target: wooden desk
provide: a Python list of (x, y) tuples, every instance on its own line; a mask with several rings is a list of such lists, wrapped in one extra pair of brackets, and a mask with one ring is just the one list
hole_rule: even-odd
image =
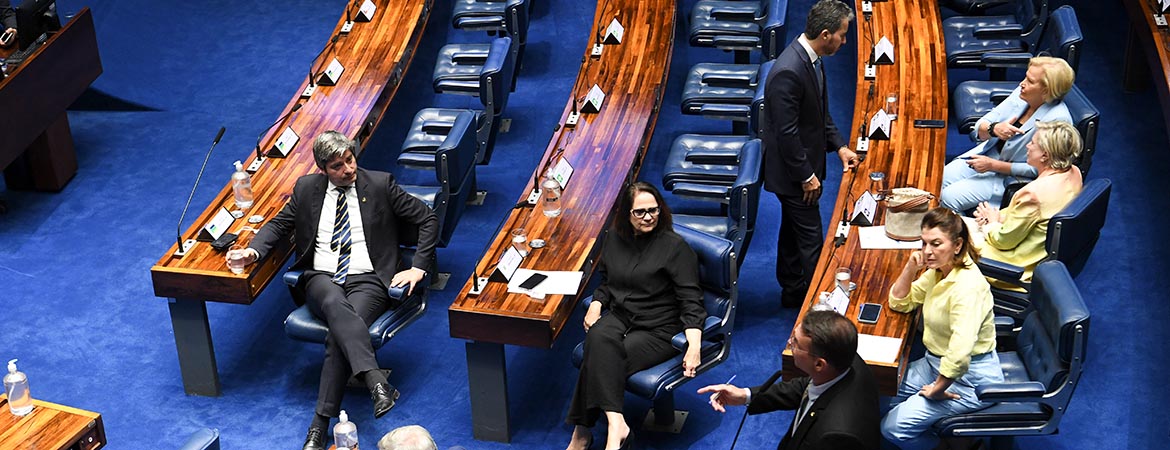
[[(281, 116), (299, 102), (305, 105), (285, 122), (301, 138), (286, 159), (269, 158), (252, 177), (255, 202), (246, 215), (259, 214), (270, 220), (285, 204), (297, 179), (316, 170), (311, 148), (313, 139), (323, 131), (336, 130), (352, 138), (373, 132), (398, 88), (425, 28), (433, 0), (413, 0), (401, 1), (379, 0), (372, 22), (356, 24), (348, 35), (343, 35), (321, 59), (317, 66), (319, 71), (335, 56), (345, 68), (336, 86), (320, 86), (309, 100), (300, 100), (300, 94), (308, 80), (296, 92)], [(218, 396), (220, 391), (214, 352), (206, 311), (206, 300), (249, 305), (274, 278), (292, 252), (290, 244), (274, 248), (269, 257), (250, 266), (241, 275), (232, 274), (225, 265), (224, 254), (200, 241), (183, 257), (173, 256), (178, 246), (173, 244), (150, 270), (156, 296), (169, 297), (169, 306), (185, 391), (195, 395)], [(234, 208), (231, 185), (227, 184), (184, 234), (183, 238), (193, 238), (221, 207)], [(240, 241), (246, 243), (252, 235), (241, 230), (250, 224), (239, 218), (229, 230), (241, 235)], [(262, 149), (271, 147), (284, 129), (283, 125), (275, 127), (263, 141)], [(343, 11), (334, 30), (335, 35), (346, 19)]]
[[(886, 304), (889, 289), (909, 257), (908, 250), (861, 250), (856, 227), (852, 227), (846, 243), (833, 252), (833, 235), (845, 207), (852, 213), (854, 199), (869, 188), (868, 174), (873, 171), (886, 172), (888, 187), (913, 186), (936, 193), (940, 191), (945, 155), (946, 129), (913, 128), (913, 119), (948, 119), (948, 108), (945, 52), (937, 2), (932, 0), (893, 0), (873, 4), (873, 17), (867, 22), (858, 17), (859, 35), (868, 36), (870, 26), (874, 27), (875, 40), (887, 35), (895, 47), (895, 65), (878, 66), (873, 100), (868, 100), (869, 82), (864, 80), (863, 67), (859, 65), (855, 116), (851, 127), (841, 130), (857, 130), (861, 123), (868, 124), (871, 114), (884, 106), (886, 93), (897, 92), (899, 100), (898, 119), (892, 123), (892, 139), (888, 141), (870, 141), (868, 156), (855, 174), (846, 174), (834, 206), (833, 225), (830, 229), (807, 297), (797, 320), (798, 325), (816, 300), (819, 292), (829, 290), (835, 282), (833, 278), (837, 267), (850, 267), (853, 280), (859, 287), (852, 294), (850, 306), (845, 315), (857, 325), (860, 333), (903, 339), (899, 359), (894, 363), (867, 361), (884, 395), (894, 395), (906, 365), (917, 314), (903, 314), (890, 310)], [(878, 323), (872, 325), (856, 323), (861, 303), (884, 304)], [(802, 375), (793, 363), (791, 348), (783, 352), (784, 378)], [(867, 59), (873, 45), (863, 36), (858, 46), (859, 62)]]
[[(77, 165), (66, 110), (102, 72), (92, 14), (89, 8), (84, 8), (29, 56), (19, 67), (9, 69), (12, 73), (0, 81), (0, 168), (5, 168), (6, 185), (10, 189), (31, 189), (60, 192), (76, 173)], [(14, 50), (7, 49), (1, 55), (6, 56)]]
[[(563, 155), (575, 169), (562, 197), (562, 215), (547, 219), (538, 208), (511, 209), (488, 250), (476, 266), (476, 272), (486, 277), (510, 243), (510, 230), (523, 226), (530, 237), (547, 240), (547, 247), (533, 250), (521, 267), (544, 270), (581, 271), (585, 274), (578, 296), (591, 273), (620, 191), (636, 177), (651, 137), (668, 74), (675, 28), (675, 2), (671, 0), (611, 0), (600, 3), (593, 22), (607, 25), (615, 15), (626, 30), (621, 45), (607, 45), (599, 60), (588, 59), (582, 64), (573, 93), (562, 114), (561, 124), (572, 110), (572, 98), (583, 96), (595, 83), (607, 94), (598, 114), (583, 114), (575, 129), (560, 129), (550, 141), (534, 175)], [(508, 294), (504, 283), (489, 283), (481, 295), (468, 295), (473, 283), (469, 279), (449, 309), (451, 337), (469, 340), (466, 346), (474, 438), (504, 442), (510, 439), (504, 344), (550, 348), (577, 304), (577, 296), (552, 296), (536, 301), (524, 295)], [(532, 188), (531, 182), (518, 197), (525, 200)], [(590, 49), (594, 38), (592, 32), (583, 38)]]
[(103, 421), (100, 414), (34, 399), (34, 410), (26, 416), (18, 417), (10, 413), (6, 396), (0, 393), (0, 449), (62, 450), (66, 449), (93, 450), (101, 448), (106, 444)]
[(1130, 27), (1125, 56), (1124, 81), (1125, 90), (1132, 92), (1142, 90), (1149, 84), (1152, 75), (1154, 87), (1158, 94), (1162, 107), (1162, 113), (1167, 129), (1170, 129), (1170, 29), (1156, 27), (1153, 17), (1156, 10), (1154, 4), (1157, 0), (1125, 0), (1124, 4), (1130, 18)]

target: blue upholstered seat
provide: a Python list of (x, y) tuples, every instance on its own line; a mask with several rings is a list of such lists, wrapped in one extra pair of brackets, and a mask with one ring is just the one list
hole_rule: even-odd
[[(725, 213), (717, 215), (673, 214), (673, 220), (676, 225), (687, 227), (732, 241), (741, 262), (745, 256), (752, 237), (759, 207), (759, 199), (762, 182), (762, 147), (759, 139), (752, 139), (742, 146), (737, 167), (737, 178), (723, 190), (723, 198), (718, 199), (725, 203), (727, 207), (720, 209)], [(672, 192), (675, 196), (701, 198), (711, 195), (710, 185), (697, 185), (690, 183), (676, 183)]]
[(452, 26), (457, 29), (484, 31), (505, 31), (505, 18), (511, 8), (515, 6), (521, 6), (527, 12), (531, 9), (530, 0), (455, 0), (453, 5), (452, 20)]
[(935, 422), (934, 429), (942, 436), (992, 437), (992, 448), (1013, 448), (1012, 437), (1056, 434), (1062, 417), (1067, 410), (1082, 374), (1086, 357), (1090, 315), (1079, 291), (1064, 264), (1058, 261), (1048, 261), (1037, 266), (1032, 290), (1033, 306), (1019, 332), (1015, 351), (999, 352), (1005, 383), (978, 386), (976, 392), (981, 400), (994, 403), (991, 407), (970, 413), (948, 417)]
[(476, 174), (475, 170), (477, 151), (474, 130), (476, 113), (465, 110), (458, 114), (446, 139), (432, 156), (431, 166), (434, 172), (437, 185), (401, 185), (407, 193), (421, 200), (433, 209), (438, 217), (440, 232), (437, 247), (444, 248), (448, 245), (466, 207), (467, 200), (476, 193)]
[(197, 431), (191, 435), (188, 439), (178, 450), (220, 450), (219, 436), (221, 436), (218, 429), (205, 428)]
[(782, 51), (786, 41), (785, 17), (788, 9), (788, 0), (700, 0), (693, 7), (690, 18), (690, 42), (692, 46), (721, 48), (725, 50), (748, 51), (761, 48), (763, 59), (774, 59)]
[(962, 16), (945, 19), (942, 24), (948, 68), (984, 68), (988, 67), (984, 61), (984, 54), (1032, 52), (1041, 35), (1048, 16), (1048, 0), (1022, 0), (1017, 3), (1017, 7), (1013, 15), (999, 16)]
[[(480, 75), (484, 65), (489, 58), (490, 52), (505, 50), (488, 43), (461, 43), (446, 45), (440, 49), (433, 74), (435, 93), (451, 93), (469, 95), (479, 95)], [(502, 34), (512, 38), (512, 44), (507, 50), (512, 52), (513, 70), (512, 84), (509, 89), (515, 91), (515, 79), (522, 64), (523, 55), (526, 45), (529, 22), (528, 0), (509, 0), (503, 13)]]
[[(675, 231), (683, 237), (698, 256), (700, 283), (703, 293), (703, 302), (708, 315), (702, 331), (701, 362), (696, 372), (700, 374), (724, 361), (729, 355), (736, 305), (738, 297), (737, 286), (738, 257), (730, 241), (676, 225)], [(672, 344), (681, 353), (664, 362), (634, 374), (627, 379), (626, 387), (629, 392), (654, 401), (655, 423), (666, 426), (674, 422), (673, 390), (690, 379), (683, 376), (682, 359), (687, 343), (684, 333), (678, 333), (672, 340)], [(580, 367), (583, 355), (583, 342), (574, 349), (572, 359), (575, 366)], [(589, 297), (582, 302), (587, 307), (593, 299)]]
[(682, 96), (681, 106), (683, 114), (700, 115), (709, 118), (739, 121), (748, 121), (750, 116), (763, 108), (763, 96), (766, 78), (772, 66), (772, 60), (761, 64), (732, 64), (700, 63), (692, 67), (687, 78)]

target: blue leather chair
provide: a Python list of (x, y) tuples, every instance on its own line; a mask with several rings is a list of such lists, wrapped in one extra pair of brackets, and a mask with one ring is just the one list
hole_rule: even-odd
[(507, 15), (515, 4), (524, 8), (526, 13), (531, 10), (531, 0), (455, 0), (453, 5), (452, 26), (456, 29), (493, 32), (506, 32), (505, 25)]
[[(485, 111), (475, 111), (467, 109), (430, 108), (422, 109), (416, 114), (408, 131), (398, 160), (399, 164), (417, 167), (426, 167), (440, 144), (445, 141), (457, 116), (462, 112), (471, 111), (476, 113), (477, 164), (487, 164), (490, 160), (501, 117), (509, 96), (515, 71), (516, 53), (509, 51), (512, 40), (508, 37), (501, 37), (493, 40), (489, 54), (479, 73), (478, 82), (478, 97)], [(447, 85), (453, 86), (459, 83), (453, 81)]]
[[(762, 116), (765, 82), (774, 61), (770, 60), (761, 64), (733, 64), (701, 63), (693, 66), (687, 77), (682, 96), (681, 107), (683, 114), (700, 115), (706, 118), (747, 122), (752, 119), (753, 113), (757, 118)], [(757, 126), (750, 126), (753, 132)]]
[[(675, 231), (681, 235), (698, 255), (700, 282), (703, 293), (703, 300), (708, 316), (704, 324), (702, 335), (701, 362), (697, 370), (698, 375), (724, 361), (729, 356), (737, 299), (737, 256), (730, 241), (684, 227), (675, 226)], [(626, 390), (654, 402), (654, 423), (661, 426), (669, 426), (675, 422), (673, 391), (690, 379), (683, 376), (682, 359), (687, 343), (684, 333), (678, 333), (672, 340), (672, 345), (679, 350), (680, 354), (662, 363), (634, 374), (627, 379)], [(583, 342), (575, 348), (572, 356), (573, 364), (579, 368), (583, 355)], [(592, 300), (591, 295), (582, 302), (587, 307)], [(681, 423), (675, 425), (681, 428)]]
[(762, 182), (761, 170), (762, 162), (762, 149), (759, 139), (754, 139), (744, 144), (739, 156), (738, 176), (729, 187), (716, 186), (687, 182), (679, 182), (674, 184), (673, 194), (677, 196), (716, 200), (726, 204), (721, 209), (724, 214), (715, 215), (673, 214), (674, 225), (683, 226), (731, 241), (741, 264), (744, 259), (753, 234), (759, 205), (759, 199)]
[[(1001, 16), (968, 16), (952, 17), (944, 20), (942, 26), (949, 68), (988, 68), (984, 55), (999, 53), (1031, 53), (1038, 42), (1048, 18), (1048, 0), (1022, 0), (1018, 2), (1014, 15)], [(999, 71), (991, 77), (1002, 81), (1004, 75)]]
[(711, 47), (735, 51), (735, 63), (748, 63), (751, 50), (760, 49), (764, 60), (775, 59), (786, 45), (786, 26), (785, 22), (788, 6), (788, 0), (701, 0), (696, 3), (691, 12), (690, 29), (690, 42), (692, 46)]
[(195, 432), (188, 439), (178, 450), (220, 450), (219, 436), (221, 436), (218, 429), (205, 428)]
[(432, 157), (432, 165), (438, 185), (400, 185), (407, 193), (421, 200), (433, 209), (438, 217), (440, 232), (437, 246), (441, 248), (447, 247), (469, 199), (476, 193), (476, 162), (477, 146), (471, 131), (475, 121), (475, 113), (468, 111), (463, 111), (457, 115), (448, 138), (438, 149)]
[[(440, 49), (433, 74), (435, 93), (452, 93), (468, 95), (479, 95), (480, 75), (491, 51), (503, 51), (501, 47), (496, 47), (489, 43), (467, 43), (463, 44), (448, 44)], [(503, 31), (512, 39), (512, 45), (507, 49), (513, 53), (512, 57), (515, 62), (513, 66), (514, 72), (510, 88), (513, 92), (515, 88), (515, 79), (522, 64), (522, 60), (526, 44), (529, 21), (528, 9), (525, 0), (508, 0), (504, 13)]]
[[(420, 318), (427, 310), (427, 288), (430, 283), (432, 270), (427, 270), (427, 274), (415, 287), (412, 293), (408, 296), (406, 287), (388, 287), (389, 298), (400, 305), (395, 308), (387, 310), (370, 325), (369, 332), (372, 347), (377, 350), (409, 325)], [(325, 323), (314, 315), (305, 303), (289, 314), (284, 323), (286, 335), (294, 339), (306, 342), (324, 344), (329, 331)], [(400, 269), (408, 268), (412, 263), (414, 252), (413, 248), (417, 243), (417, 227), (404, 224), (398, 228), (400, 248)], [(303, 272), (290, 270), (285, 273), (282, 279), (298, 303), (302, 303), (304, 299), (304, 287), (301, 283)]]
[(1059, 260), (1041, 263), (1036, 269), (1033, 287), (1033, 306), (1018, 334), (1016, 351), (998, 352), (1004, 377), (1004, 383), (978, 386), (976, 392), (981, 400), (996, 403), (991, 407), (973, 412), (944, 418), (934, 424), (934, 430), (943, 437), (991, 437), (992, 449), (1011, 449), (1014, 436), (1031, 436), (1055, 434), (1081, 378), (1087, 354), (1087, 338), (1090, 322), (1090, 314), (1070, 274)]
[[(1112, 183), (1107, 179), (1095, 179), (1087, 182), (1076, 198), (1049, 220), (1046, 239), (1047, 261), (1059, 261), (1074, 278), (1084, 267), (1100, 236), (1100, 232), (1105, 223)], [(1035, 290), (1035, 270), (1033, 283), (1022, 282), (1023, 268), (987, 258), (981, 258), (978, 265), (982, 273), (986, 276), (1023, 287), (1027, 292), (1013, 291), (993, 288), (996, 315), (1012, 317), (1017, 323), (1025, 316), (1033, 302), (1032, 297)]]

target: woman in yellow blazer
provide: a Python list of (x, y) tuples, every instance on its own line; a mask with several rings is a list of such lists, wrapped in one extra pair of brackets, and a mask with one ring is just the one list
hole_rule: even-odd
[[(1027, 146), (1027, 164), (1038, 170), (1038, 177), (1017, 192), (1008, 207), (1002, 210), (983, 201), (977, 208), (975, 214), (985, 236), (980, 253), (991, 259), (1023, 267), (1025, 271), (1021, 281), (1030, 282), (1034, 267), (1046, 257), (1045, 244), (1049, 220), (1071, 202), (1082, 189), (1083, 181), (1080, 169), (1072, 164), (1080, 153), (1082, 145), (1078, 131), (1068, 122), (1038, 122), (1036, 132)], [(1003, 288), (1022, 289), (1015, 286), (1003, 284)], [(1000, 283), (992, 281), (999, 288)]]

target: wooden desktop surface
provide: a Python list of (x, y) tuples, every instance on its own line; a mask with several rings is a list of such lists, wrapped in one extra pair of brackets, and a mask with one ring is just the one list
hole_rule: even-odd
[[(596, 259), (618, 195), (627, 182), (635, 179), (651, 137), (668, 74), (675, 30), (676, 4), (670, 0), (612, 0), (599, 3), (593, 23), (606, 27), (615, 16), (624, 27), (625, 33), (620, 45), (606, 45), (600, 59), (587, 59), (582, 64), (570, 99), (561, 116), (561, 124), (571, 111), (573, 98), (582, 98), (595, 83), (607, 94), (598, 114), (583, 114), (576, 128), (562, 128), (555, 132), (534, 172), (541, 173), (563, 155), (575, 169), (562, 197), (562, 214), (556, 218), (545, 218), (539, 206), (511, 210), (474, 271), (487, 277), (510, 242), (511, 229), (523, 227), (529, 239), (540, 238), (547, 242), (547, 247), (532, 250), (521, 266), (531, 270), (584, 271), (580, 294), (595, 266)], [(505, 283), (491, 282), (480, 295), (469, 295), (473, 282), (469, 279), (448, 310), (452, 337), (483, 342), (551, 348), (577, 303), (576, 296), (549, 295), (545, 300), (535, 300), (523, 294), (508, 294)], [(532, 188), (531, 179), (517, 200), (525, 200)], [(593, 45), (592, 33), (588, 38), (585, 56)]]
[(103, 447), (106, 443), (103, 421), (100, 414), (34, 399), (34, 410), (23, 418), (10, 414), (7, 397), (0, 393), (0, 449), (22, 449), (55, 450), (73, 449), (92, 450)]
[[(1129, 14), (1130, 22), (1130, 40), (1127, 55), (1126, 72), (1138, 69), (1131, 59), (1144, 57), (1145, 65), (1148, 65), (1149, 75), (1144, 73), (1140, 74), (1126, 73), (1127, 84), (1133, 87), (1131, 77), (1145, 77), (1150, 76), (1161, 103), (1163, 115), (1167, 129), (1170, 129), (1170, 28), (1159, 28), (1154, 21), (1157, 0), (1124, 0), (1125, 7)], [(1132, 48), (1138, 42), (1144, 50)], [(1138, 50), (1142, 52), (1142, 56), (1137, 55)], [(1170, 21), (1170, 13), (1165, 16)]]
[[(247, 225), (258, 229), (262, 224), (248, 225), (247, 216), (260, 213), (266, 220), (273, 218), (287, 201), (298, 177), (317, 171), (311, 149), (313, 139), (323, 131), (336, 130), (352, 138), (356, 137), (367, 120), (373, 120), (369, 133), (376, 127), (395, 93), (424, 31), (434, 0), (376, 0), (377, 9), (371, 22), (357, 22), (350, 33), (341, 36), (321, 58), (315, 66), (320, 73), (334, 56), (345, 68), (336, 86), (320, 86), (309, 100), (300, 100), (300, 92), (307, 86), (308, 78), (277, 118), (288, 112), (299, 102), (304, 106), (281, 125), (276, 126), (262, 141), (262, 149), (270, 148), (286, 127), (290, 127), (301, 137), (286, 159), (269, 158), (252, 177), (255, 201), (244, 217), (235, 221), (228, 231), (239, 234), (241, 243), (247, 243), (254, 234), (243, 230)], [(151, 270), (155, 296), (250, 304), (276, 275), (292, 252), (292, 246), (287, 243), (274, 249), (269, 257), (246, 268), (244, 273), (235, 275), (226, 267), (223, 252), (216, 251), (206, 242), (199, 242), (183, 257), (172, 256), (178, 245), (173, 243)], [(229, 182), (183, 234), (184, 239), (193, 238), (221, 207), (235, 210), (231, 186)], [(255, 154), (252, 148), (227, 150), (237, 153), (252, 152), (243, 165), (248, 166)], [(343, 11), (331, 37), (337, 34), (346, 18)]]
[[(873, 44), (868, 37), (872, 26), (874, 42), (886, 35), (894, 46), (894, 65), (879, 65), (872, 100), (868, 96), (871, 82), (864, 80), (864, 67), (859, 65), (855, 115), (850, 126), (839, 127), (855, 139), (848, 145), (855, 149), (857, 132), (862, 123), (868, 124), (872, 114), (885, 106), (886, 94), (898, 92), (898, 118), (892, 124), (892, 139), (887, 141), (871, 140), (866, 161), (860, 164), (855, 174), (845, 174), (834, 206), (832, 223), (807, 296), (796, 323), (800, 323), (817, 299), (819, 292), (832, 290), (836, 268), (848, 267), (857, 286), (845, 315), (857, 325), (860, 333), (902, 339), (902, 349), (897, 363), (867, 361), (884, 395), (894, 395), (906, 364), (917, 314), (904, 314), (893, 311), (887, 305), (888, 292), (909, 257), (910, 250), (862, 250), (857, 227), (852, 227), (844, 245), (833, 252), (834, 233), (845, 208), (853, 212), (855, 199), (869, 188), (869, 172), (885, 172), (889, 188), (911, 186), (939, 194), (945, 160), (946, 128), (913, 128), (914, 119), (948, 119), (948, 95), (945, 54), (937, 1), (928, 0), (892, 0), (873, 4), (873, 15), (869, 22), (858, 16), (858, 61), (867, 61)], [(881, 303), (883, 307), (877, 324), (863, 324), (856, 322), (861, 303)], [(788, 379), (802, 373), (794, 366), (790, 347), (783, 352), (784, 378)], [(884, 223), (884, 206), (879, 211), (879, 224)]]

